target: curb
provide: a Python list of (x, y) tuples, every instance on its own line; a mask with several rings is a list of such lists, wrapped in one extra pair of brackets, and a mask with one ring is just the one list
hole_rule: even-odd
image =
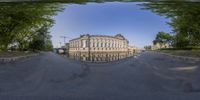
[(165, 53), (159, 52), (155, 52), (157, 53), (168, 56), (175, 58), (176, 58), (187, 61), (189, 60), (196, 61), (200, 61), (200, 58), (190, 57), (179, 56)]
[(38, 52), (37, 54), (33, 54), (22, 56), (15, 57), (7, 58), (0, 58), (0, 63), (7, 63), (15, 61), (20, 59), (33, 57), (34, 56), (38, 56), (39, 54)]

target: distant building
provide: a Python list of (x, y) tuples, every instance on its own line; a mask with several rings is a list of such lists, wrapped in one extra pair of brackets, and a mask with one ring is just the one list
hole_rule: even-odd
[(69, 50), (69, 43), (65, 43), (65, 46), (66, 50)]
[(129, 55), (133, 55), (139, 51), (139, 48), (138, 48), (134, 46), (129, 46), (128, 49), (128, 53)]
[(73, 39), (69, 41), (69, 52), (72, 57), (79, 57), (78, 59), (84, 60), (95, 61), (106, 61), (115, 60), (127, 57), (129, 54), (133, 54), (135, 52), (134, 49), (136, 48), (133, 48), (129, 47), (129, 42), (123, 35), (119, 34), (118, 34), (114, 36), (99, 35), (95, 35), (85, 34), (87, 35), (82, 35), (78, 38)]

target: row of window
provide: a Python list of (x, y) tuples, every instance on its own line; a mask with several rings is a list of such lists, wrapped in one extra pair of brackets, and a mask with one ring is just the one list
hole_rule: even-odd
[[(124, 48), (92, 48), (89, 50), (122, 50)], [(73, 48), (70, 50), (80, 50), (80, 48)], [(85, 48), (81, 48), (84, 50), (85, 50)]]
[[(126, 47), (128, 45), (126, 44), (121, 44), (107, 43), (92, 43), (91, 42), (90, 47), (121, 47), (119, 48), (123, 47)], [(80, 44), (76, 45), (74, 44), (70, 44), (70, 47), (89, 47), (89, 43), (86, 42), (85, 46), (84, 44)]]

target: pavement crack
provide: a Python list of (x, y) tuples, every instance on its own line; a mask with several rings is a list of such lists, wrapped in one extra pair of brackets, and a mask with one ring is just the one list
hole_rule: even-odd
[(70, 76), (69, 80), (74, 80), (78, 78), (83, 78), (87, 76), (88, 76), (89, 72), (90, 74), (90, 69), (89, 65), (88, 65), (84, 63), (81, 64), (82, 69), (80, 73), (73, 73), (71, 77)]

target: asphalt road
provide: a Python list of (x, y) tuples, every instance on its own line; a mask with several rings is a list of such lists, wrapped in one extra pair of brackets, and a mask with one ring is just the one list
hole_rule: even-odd
[(93, 63), (86, 63), (70, 60), (66, 58), (60, 56), (53, 53), (45, 53), (38, 56), (18, 61), (11, 63), (4, 64), (0, 64), (0, 100), (200, 100), (200, 63), (191, 61), (184, 61), (177, 59), (165, 56), (157, 53), (146, 52), (134, 57), (114, 62), (97, 64)]

